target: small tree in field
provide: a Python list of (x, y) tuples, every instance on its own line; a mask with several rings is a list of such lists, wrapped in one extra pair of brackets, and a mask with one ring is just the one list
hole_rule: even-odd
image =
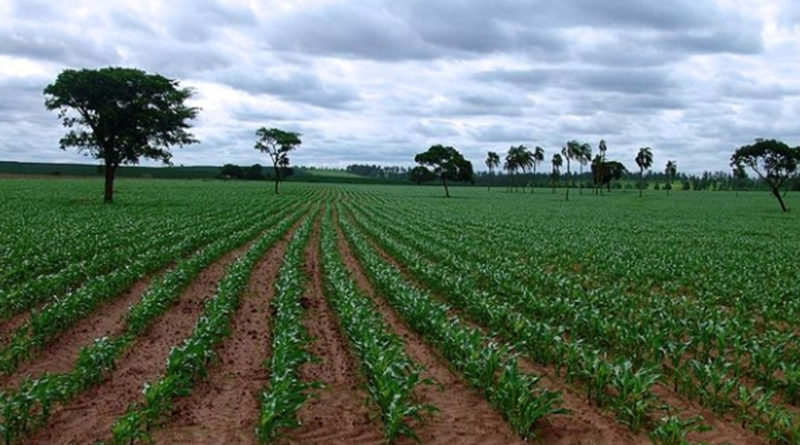
[(551, 182), (552, 188), (552, 193), (556, 193), (555, 192), (556, 183), (560, 176), (560, 169), (563, 164), (563, 159), (560, 153), (555, 153), (552, 158), (551, 164), (552, 164)]
[(414, 159), (414, 161), (424, 166), (429, 166), (433, 168), (433, 173), (441, 179), (445, 191), (446, 197), (450, 197), (447, 185), (447, 181), (468, 181), (472, 180), (473, 174), (473, 168), (471, 162), (467, 161), (456, 149), (450, 146), (443, 146), (439, 144), (430, 147), (427, 151), (417, 154)]
[[(491, 176), (493, 176), (494, 169), (500, 165), (500, 159), (499, 155), (495, 152), (489, 151), (486, 158), (485, 163), (488, 169)], [(487, 187), (488, 190), (490, 190), (490, 183)]]
[(650, 147), (641, 147), (635, 159), (635, 163), (639, 166), (640, 170), (640, 182), (639, 186), (640, 194), (640, 198), (642, 197), (643, 189), (644, 188), (643, 175), (644, 170), (648, 169), (652, 166), (653, 160), (652, 153)]
[[(537, 167), (540, 163), (544, 161), (545, 157), (545, 153), (543, 148), (539, 146), (536, 146), (533, 151), (531, 156), (532, 158), (532, 167), (533, 177), (535, 181)], [(535, 182), (531, 188), (531, 193), (533, 193), (536, 185)]]
[(58, 116), (69, 131), (60, 141), (60, 148), (74, 147), (103, 162), (105, 178), (104, 201), (110, 204), (113, 200), (115, 172), (120, 165), (137, 165), (142, 157), (170, 164), (172, 155), (169, 149), (173, 146), (181, 146), (197, 142), (188, 131), (189, 126), (187, 121), (196, 117), (199, 108), (185, 106), (184, 102), (193, 95), (189, 88), (179, 88), (178, 82), (156, 74), (150, 74), (137, 69), (110, 67), (99, 69), (65, 70), (44, 90), (46, 109), (58, 111)]
[(281, 170), (287, 168), (289, 164), (288, 153), (302, 143), (299, 137), (300, 133), (288, 132), (275, 128), (267, 129), (263, 127), (256, 131), (256, 134), (259, 138), (253, 148), (268, 154), (273, 165), (274, 171), (275, 194), (279, 194), (279, 183), (281, 179)]
[(748, 166), (767, 184), (784, 212), (788, 210), (784, 202), (780, 191), (782, 187), (796, 170), (800, 161), (800, 147), (792, 148), (780, 141), (772, 140), (757, 139), (755, 144), (743, 146), (736, 150), (731, 159), (731, 166), (735, 167)]
[(666, 164), (665, 171), (665, 175), (667, 179), (666, 187), (667, 192), (668, 197), (672, 188), (672, 184), (676, 175), (677, 171), (677, 165), (675, 161), (670, 160)]

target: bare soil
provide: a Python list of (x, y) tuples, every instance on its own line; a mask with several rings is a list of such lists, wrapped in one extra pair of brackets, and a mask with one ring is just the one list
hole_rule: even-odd
[[(0, 388), (4, 389), (18, 386), (25, 377), (37, 378), (44, 373), (61, 373), (68, 372), (73, 368), (81, 348), (89, 344), (96, 339), (105, 336), (116, 336), (121, 334), (124, 328), (124, 321), (130, 305), (135, 304), (147, 290), (155, 275), (149, 275), (139, 280), (127, 290), (84, 318), (78, 321), (68, 330), (61, 335), (53, 342), (41, 350), (35, 351), (30, 361), (24, 363), (12, 374), (0, 377)], [(27, 320), (28, 314), (24, 313), (25, 318), (23, 322)]]
[(270, 302), (274, 295), (274, 284), (290, 238), (299, 224), (299, 220), (295, 227), (286, 233), (255, 267), (247, 289), (240, 298), (240, 305), (232, 320), (232, 333), (220, 346), (217, 351), (219, 360), (211, 369), (207, 379), (197, 384), (190, 395), (177, 401), (171, 420), (153, 434), (154, 444), (195, 444), (200, 445), (247, 444), (258, 445), (254, 432), (260, 408), (260, 393), (267, 383), (269, 374), (264, 364), (271, 354)]
[(178, 302), (154, 323), (148, 331), (138, 338), (136, 342), (119, 361), (117, 367), (106, 382), (87, 391), (65, 405), (56, 409), (47, 424), (35, 433), (26, 443), (37, 444), (86, 444), (109, 439), (113, 422), (124, 413), (129, 404), (141, 398), (141, 390), (144, 383), (158, 378), (163, 371), (171, 348), (189, 336), (206, 300), (214, 295), (219, 280), (224, 276), (226, 267), (249, 247), (249, 243), (228, 253), (198, 275), (181, 296)]
[[(542, 430), (541, 439), (544, 443), (565, 444), (619, 443), (651, 443), (643, 434), (635, 435), (614, 420), (612, 415), (587, 402), (581, 393), (574, 388), (567, 385), (556, 376), (552, 366), (542, 366), (527, 359), (521, 358), (518, 363), (523, 371), (542, 376), (540, 384), (548, 389), (561, 392), (563, 399), (563, 406), (572, 412), (567, 416), (551, 416), (550, 424)], [(672, 407), (678, 410), (681, 417), (686, 418), (702, 415), (703, 423), (712, 428), (708, 431), (690, 433), (689, 438), (693, 440), (713, 444), (748, 445), (762, 445), (768, 442), (751, 431), (742, 427), (734, 419), (719, 415), (658, 384), (653, 388), (653, 392)], [(369, 245), (378, 253), (380, 257), (397, 269), (409, 280), (418, 287), (425, 287), (397, 260), (375, 243), (372, 239), (368, 238)], [(592, 429), (596, 429), (597, 438), (589, 434), (585, 440), (579, 437)], [(469, 324), (480, 329), (486, 333), (486, 329), (464, 319)], [(458, 316), (460, 311), (453, 308), (450, 313)], [(592, 418), (606, 421), (593, 421)]]
[[(445, 415), (445, 405), (448, 410), (454, 409), (456, 414), (445, 417), (439, 417), (419, 431), (424, 433), (426, 428), (439, 428), (440, 424), (452, 419), (457, 423), (450, 428), (465, 428), (470, 430), (465, 437), (446, 437), (449, 431), (444, 429), (432, 438), (444, 437), (441, 443), (447, 443), (455, 440), (459, 443), (508, 443), (521, 442), (502, 418), (488, 403), (475, 392), (467, 387), (446, 365), (444, 360), (425, 343), (418, 335), (405, 325), (383, 299), (375, 299), (380, 309), (395, 331), (399, 333), (405, 338), (409, 355), (416, 360), (425, 365), (436, 379), (443, 383), (448, 393), (435, 402), (430, 402), (439, 407)], [(563, 398), (562, 407), (571, 410), (568, 416), (551, 416), (541, 425), (538, 440), (543, 443), (564, 445), (571, 444), (644, 444), (650, 443), (649, 439), (641, 435), (635, 435), (600, 410), (584, 401), (562, 383), (547, 376), (542, 367), (538, 367), (527, 361), (520, 360), (520, 368), (524, 371), (543, 376), (540, 385), (550, 390), (561, 391)], [(499, 424), (495, 429), (495, 434), (499, 433), (498, 426), (502, 426), (505, 434), (512, 434), (511, 439), (500, 437), (488, 438), (476, 437), (477, 420), (462, 422), (475, 415), (475, 410), (485, 408), (491, 410)], [(375, 295), (375, 291), (344, 239), (340, 236), (339, 249), (343, 251), (345, 260), (359, 286), (371, 295)], [(456, 403), (448, 397), (453, 395), (452, 388), (459, 386), (472, 393), (477, 400), (470, 403)], [(399, 262), (377, 246), (373, 245), (379, 255), (395, 267), (405, 272)], [(435, 375), (440, 373), (448, 379), (443, 381)], [(419, 354), (418, 350), (426, 350), (427, 354)], [(439, 443), (438, 439), (429, 443)], [(430, 442), (423, 439), (423, 443)], [(465, 320), (466, 324), (473, 325)]]
[(300, 427), (287, 432), (287, 437), (279, 442), (287, 444), (383, 444), (383, 431), (375, 408), (367, 405), (368, 395), (364, 388), (365, 384), (346, 340), (341, 332), (336, 318), (324, 299), (319, 250), (319, 221), (316, 221), (306, 253), (305, 271), (310, 278), (303, 300), (307, 310), (305, 324), (309, 332), (315, 339), (309, 349), (320, 361), (316, 363), (306, 363), (299, 371), (300, 378), (305, 381), (317, 381), (325, 385), (325, 389), (317, 390), (318, 398), (311, 399), (298, 411), (298, 417), (302, 423)]
[[(425, 371), (422, 377), (435, 379), (441, 388), (428, 385), (419, 385), (416, 396), (423, 402), (436, 406), (440, 411), (427, 419), (422, 425), (416, 425), (415, 430), (423, 444), (520, 444), (524, 443), (510, 428), (503, 419), (477, 392), (473, 390), (449, 368), (445, 361), (415, 332), (405, 323), (376, 291), (347, 243), (339, 227), (337, 226), (339, 251), (355, 282), (363, 294), (371, 298), (392, 331), (404, 338), (406, 352), (411, 359), (425, 367)], [(414, 442), (409, 440), (402, 440), (398, 442)]]

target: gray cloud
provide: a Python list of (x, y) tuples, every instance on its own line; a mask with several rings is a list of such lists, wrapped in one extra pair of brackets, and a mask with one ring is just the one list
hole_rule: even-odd
[(172, 77), (199, 89), (193, 103), (203, 108), (192, 129), (203, 143), (174, 152), (176, 164), (264, 163), (252, 147), (254, 129), (263, 124), (302, 132), (304, 144), (292, 157), (292, 163), (343, 166), (356, 161), (410, 165), (414, 154), (437, 142), (454, 145), (481, 164), (486, 149), (504, 150), (511, 144), (542, 145), (550, 153), (569, 139), (589, 140), (595, 147), (601, 136), (609, 141), (609, 154), (629, 164), (637, 147), (650, 144), (658, 158), (675, 158), (683, 171), (726, 168), (729, 151), (757, 137), (775, 137), (799, 144), (800, 83), (796, 78), (800, 24), (800, 7), (792, 0), (770, 0), (767, 8), (738, 8), (713, 0), (680, 0), (673, 2), (566, 0), (431, 1), (347, 0), (302, 3), (203, 0), (162, 3), (77, 0), (70, 4), (30, 0), (9, 0), (0, 24), (0, 159), (87, 162), (85, 157), (56, 148), (63, 131), (54, 113), (44, 110), (42, 90), (63, 69), (114, 65), (133, 66)]
[(221, 72), (218, 77), (219, 82), (226, 84), (243, 91), (255, 94), (270, 94), (289, 101), (336, 109), (345, 108), (359, 99), (359, 94), (355, 89), (343, 83), (333, 84), (323, 81), (315, 74), (307, 71), (291, 70), (287, 72), (277, 73), (257, 71), (253, 72), (238, 70), (227, 72)]

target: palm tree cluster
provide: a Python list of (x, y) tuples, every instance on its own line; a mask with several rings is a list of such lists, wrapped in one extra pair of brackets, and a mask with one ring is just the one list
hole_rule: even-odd
[[(620, 179), (627, 171), (623, 164), (617, 161), (610, 161), (606, 160), (607, 145), (605, 140), (600, 140), (598, 147), (599, 154), (592, 158), (592, 149), (589, 143), (582, 143), (576, 140), (571, 140), (558, 152), (552, 156), (551, 185), (555, 194), (555, 188), (561, 176), (561, 169), (566, 161), (566, 172), (567, 178), (565, 200), (569, 200), (570, 189), (573, 185), (571, 168), (574, 161), (579, 164), (579, 174), (583, 176), (583, 169), (586, 165), (591, 164), (592, 181), (595, 189), (595, 194), (600, 194), (600, 188), (607, 184), (610, 191), (610, 180), (615, 179)], [(517, 180), (520, 170), (523, 175), (530, 171), (535, 175), (537, 166), (545, 160), (545, 150), (537, 145), (532, 151), (524, 145), (510, 146), (504, 159), (503, 168), (511, 178), (508, 188), (509, 191), (515, 190), (521, 185), (526, 188), (529, 183), (519, 184)], [(641, 198), (644, 188), (644, 172), (652, 167), (653, 161), (652, 151), (650, 147), (641, 147), (634, 160), (640, 169), (639, 186)], [(495, 152), (489, 151), (485, 162), (490, 174), (494, 175), (494, 170), (500, 166), (500, 155)], [(668, 191), (677, 173), (677, 164), (673, 161), (668, 161), (665, 172), (668, 178)], [(582, 195), (583, 184), (579, 184), (579, 191)], [(532, 194), (535, 188), (531, 187)]]

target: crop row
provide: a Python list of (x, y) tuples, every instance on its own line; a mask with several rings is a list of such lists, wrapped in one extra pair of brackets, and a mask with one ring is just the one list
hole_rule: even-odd
[(408, 283), (399, 271), (379, 257), (369, 246), (363, 236), (344, 218), (340, 208), (338, 221), (370, 278), (383, 293), (384, 297), (415, 331), (420, 333), (449, 361), (452, 366), (493, 405), (523, 439), (535, 437), (537, 422), (548, 415), (565, 413), (560, 407), (561, 397), (559, 393), (536, 387), (541, 377), (520, 372), (517, 361), (510, 349), (495, 342), (478, 329), (467, 326), (457, 317), (450, 316), (448, 306), (434, 300), (430, 295)]
[(143, 276), (166, 266), (171, 262), (205, 243), (233, 230), (240, 231), (252, 236), (262, 227), (260, 219), (275, 209), (268, 209), (250, 220), (236, 221), (227, 225), (196, 231), (179, 243), (165, 246), (152, 252), (151, 256), (139, 259), (110, 273), (89, 281), (74, 291), (44, 306), (39, 311), (32, 311), (29, 320), (12, 333), (10, 341), (0, 352), (0, 370), (7, 373), (12, 371), (35, 350), (45, 345), (104, 302), (124, 291)]
[(220, 280), (216, 293), (205, 304), (201, 315), (193, 330), (192, 335), (179, 346), (172, 349), (168, 358), (165, 373), (158, 381), (143, 384), (144, 402), (131, 404), (124, 415), (113, 424), (113, 444), (129, 444), (137, 442), (149, 443), (151, 430), (171, 413), (174, 399), (188, 395), (198, 380), (207, 376), (207, 366), (215, 356), (214, 347), (230, 334), (231, 318), (238, 307), (241, 294), (247, 286), (253, 269), (266, 252), (270, 248), (282, 237), (296, 220), (289, 218), (274, 227), (252, 244), (248, 251), (229, 266), (224, 277)]
[(90, 387), (100, 383), (115, 366), (118, 359), (126, 348), (178, 299), (181, 293), (200, 272), (225, 253), (244, 243), (260, 232), (284, 219), (280, 226), (285, 228), (290, 221), (297, 218), (301, 210), (294, 209), (288, 218), (284, 218), (285, 213), (275, 213), (246, 230), (235, 232), (214, 242), (188, 258), (180, 260), (162, 276), (154, 280), (138, 302), (129, 309), (123, 334), (115, 338), (103, 337), (82, 348), (72, 371), (65, 373), (47, 373), (36, 379), (26, 379), (13, 391), (0, 395), (0, 429), (7, 444), (45, 422), (49, 417), (55, 404), (64, 403)]
[[(266, 364), (270, 373), (269, 382), (259, 395), (260, 405), (259, 419), (255, 433), (261, 443), (271, 443), (286, 429), (299, 426), (297, 412), (311, 394), (311, 390), (320, 386), (317, 382), (303, 382), (298, 375), (298, 371), (301, 366), (314, 358), (307, 349), (311, 339), (302, 321), (304, 309), (300, 302), (306, 282), (303, 271), (304, 249), (308, 242), (314, 217), (308, 217), (300, 225), (289, 243), (274, 286), (275, 293), (271, 302), (272, 316), (270, 321), (272, 333), (272, 355)], [(317, 210), (311, 212), (316, 216)]]
[[(389, 226), (385, 221), (380, 224), (413, 245), (413, 249), (400, 250), (395, 243), (393, 252), (415, 266), (414, 271), (445, 293), (459, 286), (467, 293), (486, 287), (491, 295), (474, 298), (477, 302), (493, 298), (493, 305), (504, 304), (503, 312), (518, 312), (529, 316), (526, 327), (515, 334), (509, 330), (513, 323), (505, 322), (508, 338), (527, 339), (534, 359), (543, 363), (553, 363), (559, 368), (565, 359), (579, 368), (577, 375), (595, 376), (585, 378), (590, 399), (594, 387), (596, 402), (604, 404), (603, 389), (616, 366), (608, 361), (604, 346), (609, 346), (623, 361), (629, 356), (639, 363), (642, 369), (660, 367), (664, 377), (671, 376), (675, 387), (690, 397), (698, 397), (701, 402), (720, 412), (737, 411), (742, 421), (757, 430), (766, 430), (768, 435), (777, 439), (797, 437), (797, 426), (790, 413), (782, 407), (770, 403), (770, 393), (758, 387), (751, 388), (738, 382), (731, 366), (721, 359), (708, 356), (689, 360), (682, 359), (690, 343), (673, 343), (654, 327), (675, 319), (674, 314), (661, 312), (661, 318), (647, 324), (648, 317), (642, 314), (638, 320), (632, 315), (627, 324), (624, 317), (615, 317), (613, 310), (601, 312), (591, 303), (624, 307), (625, 302), (639, 312), (656, 311), (666, 303), (662, 300), (641, 306), (620, 294), (588, 294), (578, 287), (569, 287), (573, 295), (562, 293), (539, 299), (536, 290), (507, 275), (503, 256), (499, 254), (487, 259), (484, 254), (488, 249), (481, 249), (482, 262), (465, 261), (455, 242), (444, 243), (418, 237), (408, 225), (399, 224), (396, 215)], [(428, 266), (420, 258), (412, 259), (420, 251), (436, 258), (435, 266)], [(451, 283), (443, 281), (444, 264), (460, 277)], [(571, 342), (552, 343), (551, 338), (562, 339), (568, 332)], [(434, 231), (434, 236), (446, 240), (448, 235)], [(567, 378), (573, 380), (576, 374), (567, 368)], [(474, 247), (461, 236), (461, 244)], [(430, 254), (438, 246), (439, 254)], [(369, 228), (377, 224), (371, 219)], [(487, 268), (480, 264), (493, 264)], [(440, 269), (438, 274), (430, 271)]]
[[(25, 310), (30, 309), (47, 300), (57, 298), (89, 279), (93, 279), (152, 256), (154, 251), (162, 250), (164, 245), (175, 245), (192, 234), (201, 231), (204, 226), (214, 227), (216, 232), (222, 233), (231, 223), (225, 224), (226, 213), (221, 213), (212, 217), (194, 221), (186, 221), (181, 225), (176, 221), (171, 221), (164, 230), (144, 230), (128, 235), (124, 245), (107, 248), (89, 258), (72, 262), (66, 265), (58, 271), (50, 274), (42, 274), (15, 285), (11, 284), (0, 290), (0, 319), (7, 318)], [(242, 220), (250, 220), (256, 215), (243, 215)]]
[(391, 444), (401, 435), (419, 440), (409, 422), (422, 420), (422, 414), (435, 412), (436, 407), (415, 401), (414, 389), (417, 385), (434, 383), (420, 377), (421, 367), (405, 354), (404, 341), (390, 330), (370, 300), (360, 295), (345, 266), (338, 251), (329, 208), (326, 208), (322, 224), (322, 236), (321, 241), (325, 289), (325, 293), (339, 320), (339, 325), (345, 333), (361, 364), (371, 398), (379, 408), (386, 438)]

